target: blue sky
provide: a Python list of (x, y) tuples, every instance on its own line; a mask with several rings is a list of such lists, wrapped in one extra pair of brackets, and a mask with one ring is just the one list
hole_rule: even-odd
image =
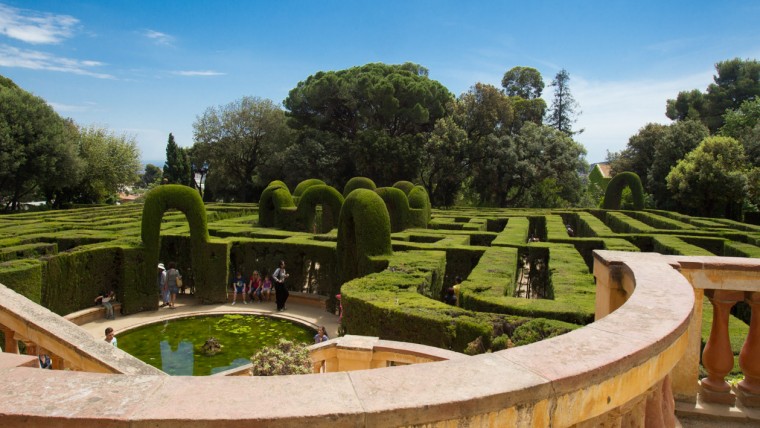
[[(135, 136), (144, 160), (163, 160), (168, 133), (172, 132), (180, 146), (192, 146), (192, 123), (209, 107), (222, 105), (245, 96), (257, 96), (281, 103), (293, 86), (318, 71), (342, 69), (371, 62), (398, 63), (412, 61), (429, 68), (431, 78), (439, 81), (457, 96), (479, 81), (499, 86), (504, 72), (517, 65), (535, 67), (541, 72), (547, 85), (562, 67), (571, 74), (570, 88), (582, 111), (576, 126), (586, 131), (575, 138), (587, 148), (589, 162), (603, 161), (607, 151), (623, 150), (629, 138), (648, 122), (669, 123), (664, 115), (666, 99), (675, 97), (680, 90), (705, 89), (712, 79), (715, 62), (733, 58), (760, 58), (760, 2), (750, 1), (490, 1), (474, 2), (434, 1), (166, 1), (36, 1), (0, 0), (0, 73), (51, 104), (60, 114), (81, 124), (102, 126)], [(543, 97), (551, 99), (549, 87)]]

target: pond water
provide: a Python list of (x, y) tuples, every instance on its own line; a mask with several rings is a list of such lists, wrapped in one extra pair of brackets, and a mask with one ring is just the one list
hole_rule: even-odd
[[(119, 348), (141, 360), (171, 375), (200, 376), (208, 375), (248, 364), (253, 354), (264, 347), (275, 345), (282, 338), (305, 344), (312, 344), (315, 330), (285, 320), (255, 315), (229, 314), (221, 316), (196, 316), (165, 321), (126, 332), (117, 336)], [(206, 355), (201, 348), (209, 337), (215, 337), (222, 346), (221, 351), (213, 355)]]

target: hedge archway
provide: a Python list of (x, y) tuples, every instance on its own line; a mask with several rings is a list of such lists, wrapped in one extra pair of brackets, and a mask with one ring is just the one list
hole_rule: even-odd
[(642, 210), (644, 207), (644, 195), (642, 183), (638, 175), (632, 172), (623, 172), (614, 176), (610, 181), (606, 189), (604, 199), (603, 209), (620, 210), (622, 193), (625, 187), (630, 187), (634, 205), (634, 210)]
[(274, 181), (262, 192), (259, 203), (259, 225), (263, 227), (278, 227), (286, 229), (292, 224), (292, 216), (295, 212), (296, 207), (291, 194), (286, 185), (280, 181)]
[(307, 189), (312, 186), (321, 185), (325, 185), (326, 183), (320, 179), (316, 179), (312, 178), (313, 179), (307, 179), (302, 181), (298, 184), (294, 190), (292, 195), (294, 199), (300, 198)]
[(339, 280), (341, 284), (353, 279), (384, 269), (388, 261), (379, 256), (392, 255), (390, 218), (385, 203), (381, 197), (373, 191), (368, 189), (356, 189), (349, 194), (341, 209), (338, 228), (336, 253), (337, 252)]
[(427, 228), (430, 221), (432, 208), (428, 194), (424, 187), (417, 185), (409, 192), (408, 196), (410, 211), (408, 227)]
[[(145, 287), (143, 292), (155, 297), (157, 293), (157, 265), (159, 260), (161, 223), (165, 212), (170, 209), (177, 209), (183, 213), (189, 224), (191, 243), (191, 257), (193, 266), (195, 286), (198, 293), (202, 294), (207, 287), (204, 250), (209, 238), (205, 206), (198, 192), (191, 187), (173, 184), (157, 186), (147, 194), (143, 209), (141, 225), (141, 239), (145, 248), (144, 271), (143, 269)], [(158, 299), (154, 298), (153, 302), (157, 308)]]
[(409, 202), (407, 196), (402, 189), (394, 187), (382, 187), (375, 190), (378, 195), (384, 200), (388, 211), (391, 223), (391, 232), (399, 232), (404, 230), (408, 227), (410, 212)]
[(333, 187), (323, 184), (314, 184), (305, 189), (299, 199), (297, 210), (297, 215), (300, 228), (307, 232), (312, 232), (311, 227), (314, 223), (316, 214), (316, 209), (317, 205), (322, 205), (322, 219), (321, 224), (317, 225), (317, 233), (325, 233), (336, 227), (342, 206), (344, 202), (344, 197)]

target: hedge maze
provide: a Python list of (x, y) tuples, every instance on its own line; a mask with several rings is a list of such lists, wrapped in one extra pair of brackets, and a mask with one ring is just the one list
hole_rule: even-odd
[[(226, 302), (226, 287), (234, 272), (273, 271), (280, 259), (288, 261), (290, 290), (327, 295), (329, 308), (336, 308), (335, 294), (342, 294), (344, 332), (419, 343), (473, 353), (528, 343), (568, 331), (593, 321), (595, 285), (591, 270), (593, 250), (651, 251), (668, 254), (760, 257), (760, 227), (727, 220), (698, 218), (662, 211), (497, 209), (482, 208), (431, 209), (425, 189), (407, 182), (379, 188), (366, 178), (347, 183), (344, 194), (316, 179), (299, 184), (292, 193), (283, 182), (274, 182), (263, 192), (260, 204), (200, 204), (192, 189), (161, 185), (150, 193), (144, 205), (107, 206), (0, 216), (0, 282), (61, 315), (90, 306), (101, 288), (114, 288), (126, 314), (158, 308), (155, 261), (175, 261), (186, 278), (191, 267), (198, 297), (207, 302)], [(456, 277), (462, 277), (457, 307), (442, 303), (443, 290), (453, 285)]]

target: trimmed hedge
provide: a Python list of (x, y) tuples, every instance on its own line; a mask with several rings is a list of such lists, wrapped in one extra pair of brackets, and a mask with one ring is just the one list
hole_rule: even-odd
[[(317, 229), (312, 232), (319, 233), (328, 232), (337, 226), (338, 219), (344, 200), (343, 196), (333, 187), (322, 184), (313, 184), (306, 188), (299, 199), (296, 211), (298, 230), (311, 232), (311, 224)], [(322, 214), (320, 224), (315, 224), (316, 212), (317, 205), (322, 205)]]
[(386, 262), (384, 257), (392, 254), (390, 235), (390, 220), (388, 211), (382, 198), (372, 190), (358, 188), (350, 193), (343, 204), (340, 214), (336, 248), (340, 278), (340, 282), (345, 282), (377, 271), (385, 266)]
[(344, 187), (343, 194), (344, 198), (347, 198), (349, 194), (353, 191), (357, 189), (366, 189), (374, 191), (377, 187), (373, 180), (369, 178), (365, 177), (353, 177), (346, 183)]
[(296, 210), (296, 206), (288, 188), (277, 181), (273, 181), (261, 194), (259, 205), (259, 225), (263, 227), (276, 227), (284, 229), (288, 229), (293, 228), (295, 222)]
[[(304, 180), (297, 185), (293, 192), (293, 198), (300, 198), (307, 189), (312, 186), (319, 185), (325, 185), (326, 183), (322, 180), (311, 178), (313, 179), (308, 179)], [(270, 187), (272, 184), (270, 182)]]
[(13, 260), (0, 263), (0, 283), (33, 301), (39, 304), (43, 303), (42, 295), (43, 293), (43, 263), (37, 260)]
[(391, 186), (398, 189), (402, 191), (408, 196), (411, 191), (415, 186), (415, 184), (409, 181), (405, 181), (401, 180), (403, 181), (398, 181)]
[(428, 194), (424, 187), (420, 186), (415, 186), (409, 193), (408, 195), (410, 211), (409, 220), (409, 227), (423, 228), (427, 228), (430, 221), (432, 209)]
[[(212, 283), (206, 281), (207, 265), (204, 257), (205, 247), (209, 240), (205, 207), (199, 194), (195, 189), (181, 185), (161, 185), (151, 190), (146, 196), (143, 208), (141, 232), (142, 241), (145, 249), (145, 254), (142, 280), (145, 294), (156, 292), (157, 264), (159, 259), (161, 222), (166, 211), (170, 209), (176, 209), (182, 212), (187, 220), (191, 239), (191, 254), (193, 270), (195, 274), (195, 284), (196, 290), (203, 290)], [(123, 305), (126, 311), (131, 311), (130, 305), (136, 302), (124, 300)], [(157, 307), (159, 301), (155, 298), (153, 306)]]
[(402, 190), (392, 187), (382, 187), (374, 190), (384, 201), (389, 214), (392, 232), (399, 232), (408, 228), (410, 220), (411, 213), (407, 196)]
[(644, 207), (644, 195), (642, 183), (638, 175), (632, 172), (623, 172), (614, 176), (609, 182), (605, 191), (603, 206), (604, 209), (615, 210), (620, 210), (622, 193), (625, 187), (629, 187), (633, 198), (634, 210), (642, 210)]

